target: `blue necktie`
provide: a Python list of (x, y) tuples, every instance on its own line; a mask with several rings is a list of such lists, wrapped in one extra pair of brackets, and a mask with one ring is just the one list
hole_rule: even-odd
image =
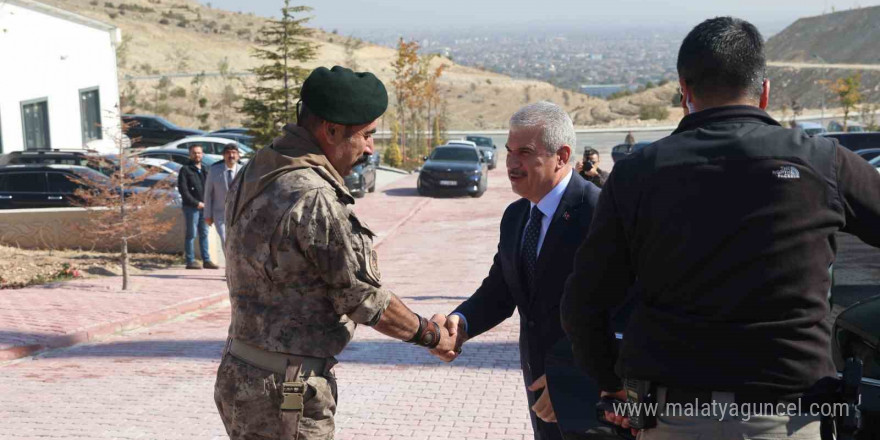
[(543, 214), (536, 205), (531, 210), (529, 221), (525, 231), (522, 248), (523, 268), (525, 273), (527, 284), (530, 288), (534, 280), (537, 258), (538, 245), (542, 223)]

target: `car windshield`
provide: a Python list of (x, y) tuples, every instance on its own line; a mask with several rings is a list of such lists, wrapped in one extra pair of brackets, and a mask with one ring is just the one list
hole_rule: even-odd
[(487, 147), (491, 147), (492, 143), (491, 139), (483, 137), (468, 137), (467, 140), (474, 142), (479, 146)]
[(464, 148), (438, 148), (433, 153), (431, 157), (432, 160), (443, 161), (454, 161), (477, 162), (479, 159), (476, 150)]
[[(130, 160), (127, 166), (129, 174), (134, 178), (139, 178), (149, 173), (147, 170), (132, 160)], [(110, 161), (115, 169), (119, 169), (120, 164), (119, 156), (115, 155), (107, 155), (102, 158)]]
[(83, 178), (90, 181), (101, 183), (105, 183), (110, 181), (108, 176), (90, 168), (80, 168), (73, 170), (74, 174), (78, 175)]
[(162, 167), (169, 169), (175, 172), (179, 172), (182, 167), (182, 165), (172, 161), (167, 161), (162, 164)]

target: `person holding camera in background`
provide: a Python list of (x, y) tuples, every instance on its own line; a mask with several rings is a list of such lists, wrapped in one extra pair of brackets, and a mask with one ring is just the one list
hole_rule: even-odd
[(609, 173), (598, 168), (600, 161), (599, 152), (595, 149), (587, 147), (584, 152), (583, 160), (577, 162), (576, 167), (577, 172), (586, 180), (601, 188), (604, 184), (608, 177)]

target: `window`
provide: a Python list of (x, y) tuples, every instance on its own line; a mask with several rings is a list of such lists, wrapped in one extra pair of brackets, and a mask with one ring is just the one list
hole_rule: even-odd
[(51, 172), (47, 174), (48, 178), (48, 187), (50, 193), (72, 194), (81, 186), (69, 179), (75, 177), (69, 174), (56, 172)]
[(48, 104), (46, 98), (42, 99), (22, 102), (21, 106), (22, 112), (22, 122), (23, 126), (26, 151), (41, 150), (46, 150), (51, 148), (49, 133)]
[(46, 184), (45, 173), (41, 172), (31, 172), (27, 173), (11, 173), (7, 175), (7, 192), (32, 193), (42, 193), (46, 192)]
[(136, 118), (141, 128), (145, 129), (154, 130), (161, 130), (162, 126), (157, 122), (151, 118)]
[(102, 134), (100, 108), (99, 91), (97, 87), (89, 89), (80, 90), (80, 106), (83, 144), (96, 139), (102, 139)]
[(0, 174), (0, 192), (2, 192), (6, 191), (6, 186), (7, 174)]

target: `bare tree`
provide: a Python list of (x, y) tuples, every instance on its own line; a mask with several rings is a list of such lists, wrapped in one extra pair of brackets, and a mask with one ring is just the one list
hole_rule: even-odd
[(79, 228), (80, 232), (103, 242), (118, 242), (120, 246), (120, 256), (123, 278), (122, 290), (127, 290), (129, 286), (129, 243), (136, 239), (148, 246), (151, 238), (160, 236), (170, 230), (174, 223), (173, 219), (164, 218), (162, 214), (168, 205), (174, 202), (174, 194), (171, 181), (162, 181), (149, 188), (145, 188), (141, 185), (151, 174), (138, 174), (139, 165), (126, 156), (125, 146), (129, 143), (124, 135), (130, 125), (123, 125), (122, 133), (111, 134), (119, 149), (119, 155), (114, 158), (108, 157), (96, 157), (89, 168), (105, 170), (108, 174), (97, 172), (82, 173), (70, 179), (79, 187), (74, 194), (76, 204), (88, 209), (89, 214), (87, 224)]

